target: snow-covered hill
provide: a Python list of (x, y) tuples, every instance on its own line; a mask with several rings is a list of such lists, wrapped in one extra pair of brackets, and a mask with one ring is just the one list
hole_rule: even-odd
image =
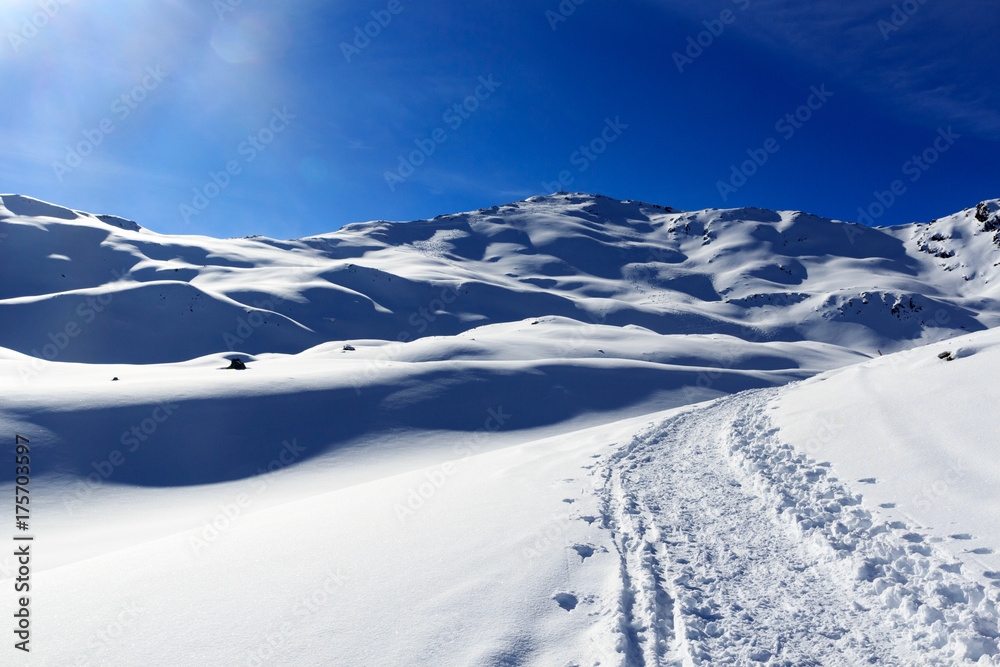
[[(374, 222), (349, 225), (335, 233), (293, 241), (162, 236), (112, 216), (94, 216), (7, 194), (0, 209), (3, 260), (0, 270), (0, 317), (20, 324), (0, 331), (0, 345), (32, 356), (69, 361), (112, 363), (176, 362), (222, 351), (297, 353), (321, 343), (356, 339), (409, 340), (432, 335), (455, 335), (480, 326), (549, 315), (620, 327), (631, 324), (662, 334), (719, 333), (754, 341), (820, 341), (873, 355), (988, 327), (998, 323), (998, 201), (984, 202), (979, 221), (974, 208), (931, 223), (879, 230), (795, 212), (746, 209), (679, 212), (658, 206), (588, 195), (551, 195), (475, 212), (404, 223)], [(69, 326), (78, 332), (65, 347), (50, 339)]]
[[(0, 647), (2, 664), (438, 665), (999, 664), (1000, 476), (992, 379), (1000, 369), (1000, 301), (993, 296), (1000, 258), (1000, 199), (929, 223), (874, 229), (800, 213), (747, 209), (689, 212), (592, 195), (559, 194), (432, 220), (356, 223), (331, 234), (289, 241), (159, 235), (123, 218), (87, 214), (20, 196), (2, 196), (0, 227), (0, 452), (13, 463), (14, 433), (31, 439), (31, 530), (34, 534), (32, 655)], [(0, 464), (0, 496), (13, 497), (16, 468)], [(0, 580), (16, 577), (16, 559), (0, 555)], [(0, 595), (0, 617), (13, 618), (15, 598)], [(223, 370), (235, 356), (246, 362), (245, 371)]]

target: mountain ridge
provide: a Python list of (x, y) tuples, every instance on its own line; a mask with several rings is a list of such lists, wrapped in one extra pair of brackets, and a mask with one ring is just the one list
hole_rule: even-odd
[[(718, 333), (753, 340), (825, 342), (873, 355), (1000, 324), (1000, 296), (995, 289), (1000, 249), (991, 232), (1000, 227), (999, 199), (926, 223), (872, 228), (801, 212), (749, 208), (682, 211), (656, 204), (567, 192), (426, 220), (356, 222), (330, 233), (283, 241), (258, 237), (232, 239), (158, 234), (117, 216), (95, 216), (21, 196), (3, 195), (0, 285), (0, 313), (23, 325), (0, 335), (0, 346), (41, 357), (43, 344), (83, 312), (80, 333), (57, 356), (62, 361), (133, 362), (181, 361), (223, 351), (296, 353), (323, 343), (358, 339), (413, 340), (429, 335), (452, 336), (474, 327), (549, 315), (614, 326), (636, 325), (661, 334)], [(92, 306), (79, 306), (91, 299), (107, 300), (107, 318)]]

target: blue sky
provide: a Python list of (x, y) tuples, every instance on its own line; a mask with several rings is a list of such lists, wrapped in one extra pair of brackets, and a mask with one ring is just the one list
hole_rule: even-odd
[(349, 222), (379, 219), (416, 219), (510, 202), (563, 187), (690, 209), (748, 206), (803, 210), (838, 219), (892, 224), (935, 218), (999, 195), (1000, 88), (994, 80), (1000, 68), (1000, 16), (984, 3), (746, 0), (525, 0), (518, 2), (353, 1), (163, 0), (152, 2), (6, 0), (0, 9), (0, 188), (92, 212), (121, 214), (159, 232), (231, 236), (261, 234), (282, 239), (327, 232)]

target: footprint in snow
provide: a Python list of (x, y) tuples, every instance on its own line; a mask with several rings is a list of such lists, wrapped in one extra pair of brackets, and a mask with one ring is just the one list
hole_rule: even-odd
[(567, 611), (572, 611), (578, 605), (578, 598), (574, 595), (570, 593), (560, 592), (553, 595), (552, 599), (558, 603), (560, 607)]
[(990, 579), (996, 580), (1000, 580), (1000, 572), (994, 571), (985, 571), (984, 576)]
[(858, 481), (859, 483), (870, 484), (875, 484), (877, 483), (877, 479), (873, 477), (869, 477), (867, 478), (859, 479)]
[(595, 550), (593, 546), (589, 545), (581, 544), (577, 544), (572, 547), (578, 554), (581, 558), (581, 562), (585, 561), (589, 557), (593, 556)]
[(578, 517), (579, 519), (588, 523), (588, 524), (592, 524), (596, 519), (598, 517), (588, 515), (586, 516), (582, 516)]
[(962, 533), (958, 534), (954, 534), (949, 536), (951, 539), (958, 540), (972, 540), (973, 536), (968, 533)]
[(565, 498), (562, 502), (569, 504), (571, 504), (575, 502), (575, 499)]
[(967, 552), (978, 555), (989, 555), (994, 553), (993, 549), (988, 548), (984, 547), (973, 549)]
[(878, 506), (885, 509), (892, 509), (896, 507), (896, 503), (883, 503)]

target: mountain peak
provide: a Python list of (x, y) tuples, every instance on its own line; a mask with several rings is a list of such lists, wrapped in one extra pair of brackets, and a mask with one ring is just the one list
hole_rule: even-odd
[[(332, 341), (355, 339), (398, 340), (457, 335), (480, 326), (553, 316), (617, 327), (637, 326), (661, 334), (726, 334), (753, 341), (814, 342), (839, 345), (853, 353), (887, 352), (1000, 324), (999, 200), (937, 220), (900, 227), (872, 228), (798, 212), (751, 208), (680, 211), (664, 206), (585, 193), (558, 193), (478, 210), (407, 222), (376, 221), (349, 225), (334, 233), (291, 241), (211, 239), (204, 237), (119, 233), (109, 242), (108, 225), (137, 232), (140, 226), (115, 216), (95, 216), (15, 194), (1, 197), (0, 317), (30, 323), (0, 334), (0, 345), (30, 355), (85, 295), (107, 294), (109, 316), (95, 319), (59, 358), (83, 361), (177, 361), (238, 348), (248, 353), (295, 352)], [(126, 330), (132, 345), (118, 344)]]
[(0, 195), (0, 204), (11, 216), (20, 217), (36, 217), (53, 218), (63, 220), (76, 220), (82, 215), (73, 210), (24, 195), (14, 194)]
[(133, 221), (113, 215), (96, 215), (74, 210), (31, 197), (18, 194), (2, 194), (0, 198), (0, 217), (34, 218), (69, 221), (95, 220), (127, 231), (141, 231), (141, 227)]

